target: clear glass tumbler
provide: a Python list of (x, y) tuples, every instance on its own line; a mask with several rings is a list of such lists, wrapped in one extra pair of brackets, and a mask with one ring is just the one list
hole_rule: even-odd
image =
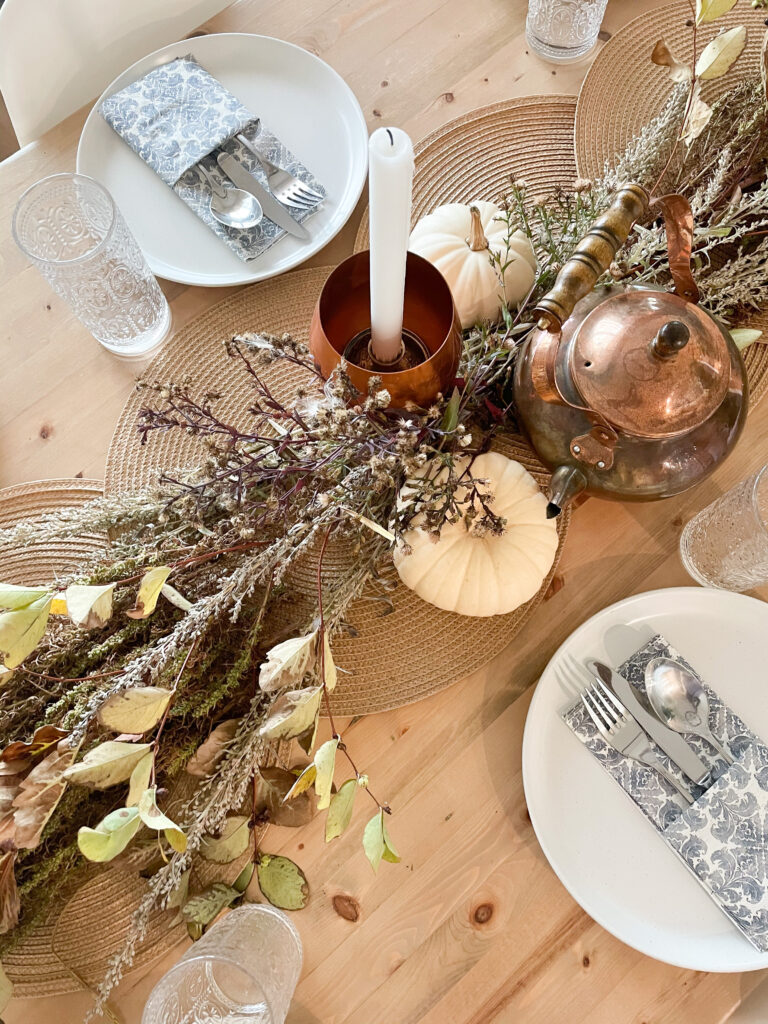
[(153, 989), (144, 1008), (141, 1024), (283, 1024), (301, 971), (303, 955), (298, 932), (285, 914), (269, 905), (246, 904), (228, 914), (195, 943)]
[(526, 35), (529, 46), (536, 54), (549, 61), (557, 63), (567, 63), (580, 60), (595, 47), (608, 0), (529, 0), (526, 28)]
[(686, 524), (680, 539), (681, 558), (688, 573), (702, 585), (739, 592), (768, 583), (768, 467), (767, 465), (705, 508)]
[(163, 340), (171, 327), (171, 315), (167, 301), (145, 261), (140, 249), (108, 191), (94, 179), (80, 174), (64, 173), (45, 178), (28, 188), (20, 198), (13, 216), (13, 235), (19, 247), (60, 297), (68, 302), (76, 315), (100, 343), (112, 352), (125, 357), (145, 356)]

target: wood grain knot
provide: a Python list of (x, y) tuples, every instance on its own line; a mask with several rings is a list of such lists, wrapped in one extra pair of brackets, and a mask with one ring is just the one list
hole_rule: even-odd
[(345, 920), (352, 922), (357, 922), (360, 917), (360, 908), (359, 904), (355, 898), (348, 894), (341, 893), (336, 895), (332, 898), (332, 905), (336, 913)]
[(473, 917), (474, 922), (479, 925), (484, 925), (489, 922), (493, 914), (493, 905), (486, 903), (480, 905), (474, 910)]
[(379, 118), (383, 117), (382, 116), (381, 111), (377, 109), (373, 109), (372, 113), (374, 117)]
[(548, 601), (558, 593), (564, 587), (565, 583), (564, 576), (560, 575), (555, 575), (552, 579), (548, 588), (544, 596), (544, 601)]
[(589, 967), (591, 962), (589, 956), (585, 954), (582, 959), (582, 965), (585, 969)]
[(47, 440), (53, 435), (54, 429), (52, 425), (48, 424), (43, 424), (40, 429), (39, 433), (39, 437), (43, 440)]
[(446, 103), (452, 103), (455, 98), (453, 92), (448, 91), (443, 94), (442, 97)]

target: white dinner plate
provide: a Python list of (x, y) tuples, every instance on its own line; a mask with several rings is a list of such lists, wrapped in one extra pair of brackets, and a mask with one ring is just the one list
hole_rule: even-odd
[(722, 591), (699, 588), (674, 588), (640, 594), (608, 607), (584, 623), (560, 647), (541, 676), (528, 713), (523, 741), (523, 774), (526, 799), (537, 838), (554, 871), (577, 902), (605, 929), (642, 953), (676, 966), (701, 971), (738, 972), (768, 967), (768, 954), (758, 952), (734, 927), (693, 876), (560, 717), (559, 712), (572, 698), (556, 677), (555, 666), (566, 653), (580, 659), (597, 657), (615, 668), (656, 632), (662, 632), (753, 731), (768, 738), (768, 672), (766, 668), (768, 633), (768, 605), (753, 598)]
[[(100, 181), (109, 189), (137, 239), (153, 272), (172, 281), (203, 286), (224, 286), (248, 283), (271, 277), (295, 267), (323, 248), (341, 229), (352, 213), (366, 181), (368, 133), (361, 107), (350, 88), (330, 66), (302, 48), (274, 38), (241, 33), (207, 35), (170, 44), (133, 64), (107, 88), (87, 118), (78, 146), (77, 170)], [(286, 235), (255, 260), (243, 262), (219, 240), (103, 119), (98, 108), (102, 100), (172, 58), (191, 54), (264, 122), (325, 186), (328, 195), (320, 210), (305, 222), (312, 238), (307, 243)]]

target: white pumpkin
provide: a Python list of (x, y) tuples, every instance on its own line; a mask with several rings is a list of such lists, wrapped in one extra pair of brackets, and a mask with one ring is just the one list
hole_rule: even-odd
[[(535, 280), (536, 258), (529, 239), (518, 229), (507, 239), (507, 224), (499, 218), (501, 210), (492, 203), (479, 201), (468, 205), (454, 203), (440, 206), (420, 220), (411, 232), (409, 249), (427, 259), (442, 273), (451, 289), (462, 327), (466, 329), (481, 321), (498, 321), (502, 305), (517, 305), (527, 296)], [(491, 263), (491, 253), (499, 254), (502, 264), (508, 263), (502, 281), (499, 267)]]
[[(421, 598), (447, 611), (472, 616), (489, 616), (509, 613), (535, 595), (552, 566), (558, 544), (556, 521), (546, 518), (547, 501), (535, 480), (520, 464), (497, 452), (478, 455), (471, 464), (471, 477), (488, 481), (487, 490), (494, 495), (493, 512), (507, 521), (502, 535), (476, 536), (469, 532), (464, 521), (445, 524), (436, 543), (418, 523), (407, 531), (394, 553), (394, 561), (401, 580)], [(458, 459), (459, 473), (464, 468)], [(422, 471), (429, 474), (429, 464)]]

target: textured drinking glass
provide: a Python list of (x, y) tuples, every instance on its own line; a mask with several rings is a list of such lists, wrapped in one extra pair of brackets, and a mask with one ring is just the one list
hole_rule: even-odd
[(271, 906), (249, 904), (232, 911), (196, 942), (154, 988), (144, 1008), (141, 1024), (283, 1024), (301, 971), (302, 949), (298, 932), (285, 914)]
[(84, 175), (65, 173), (46, 178), (31, 186), (20, 198), (13, 217), (13, 233), (17, 244), (58, 295), (67, 301), (76, 315), (98, 341), (113, 353), (133, 357), (145, 355), (162, 341), (171, 326), (170, 309), (136, 242), (108, 191), (96, 181)]
[(579, 60), (591, 51), (595, 45), (608, 0), (529, 0), (526, 30), (528, 43), (535, 53), (549, 61), (560, 63), (566, 63)]
[(682, 561), (689, 574), (702, 585), (735, 591), (744, 591), (768, 582), (768, 465), (735, 487), (697, 514), (684, 528), (680, 543)]

